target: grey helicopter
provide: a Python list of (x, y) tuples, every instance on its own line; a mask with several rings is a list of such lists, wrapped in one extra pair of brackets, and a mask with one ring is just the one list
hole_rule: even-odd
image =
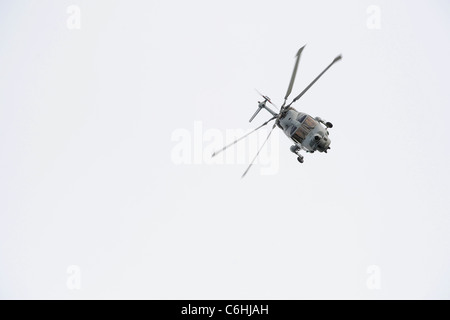
[[(271, 118), (253, 130), (217, 151), (213, 153), (213, 157), (265, 126), (275, 119), (275, 122), (266, 138), (253, 159), (243, 174), (242, 179), (246, 175), (252, 166), (266, 143), (269, 139), (274, 129), (278, 126), (284, 133), (288, 137), (295, 143), (290, 147), (290, 151), (296, 155), (297, 159), (300, 163), (304, 163), (304, 157), (299, 152), (303, 150), (308, 153), (313, 153), (317, 151), (325, 153), (330, 149), (331, 142), (328, 129), (333, 127), (332, 123), (319, 117), (313, 117), (305, 113), (296, 110), (291, 105), (300, 99), (331, 66), (342, 59), (342, 55), (337, 56), (305, 89), (288, 104), (287, 101), (291, 93), (294, 84), (299, 63), (302, 52), (305, 46), (298, 50), (294, 67), (287, 91), (282, 106), (279, 108), (273, 103), (269, 97), (258, 92), (264, 100), (258, 102), (258, 108), (248, 122), (252, 122), (259, 112), (263, 109), (267, 110), (272, 116)], [(267, 102), (280, 111), (278, 113), (267, 106)]]

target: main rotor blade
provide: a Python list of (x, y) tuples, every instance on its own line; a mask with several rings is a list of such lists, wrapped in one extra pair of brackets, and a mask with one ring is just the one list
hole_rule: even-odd
[(227, 145), (221, 149), (213, 153), (212, 156), (213, 157), (227, 149), (248, 136), (261, 128), (266, 125), (271, 121), (277, 118), (277, 116), (275, 116), (270, 119), (255, 129), (241, 137), (237, 139), (233, 142)]
[(288, 106), (292, 105), (292, 104), (303, 96), (314, 84), (332, 65), (342, 59), (342, 56), (340, 55), (336, 57), (331, 64), (326, 67), (308, 86), (296, 97), (294, 99)]
[(293, 72), (291, 76), (290, 82), (284, 100), (286, 101), (283, 103), (283, 107), (284, 106), (292, 90), (295, 80), (301, 54), (305, 46), (301, 47), (303, 48), (300, 48), (296, 55), (296, 60)]
[(254, 158), (241, 177), (242, 178), (244, 178), (247, 173), (250, 169), (253, 164), (264, 146), (268, 140), (276, 126), (276, 123), (275, 123), (269, 133), (267, 137), (258, 151)]

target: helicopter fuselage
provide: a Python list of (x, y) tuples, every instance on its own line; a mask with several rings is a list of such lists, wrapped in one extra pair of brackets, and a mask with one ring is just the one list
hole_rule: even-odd
[[(290, 147), (291, 152), (297, 155), (297, 159), (300, 163), (304, 163), (304, 158), (299, 151), (304, 150), (310, 153), (317, 151), (326, 153), (330, 148), (331, 141), (329, 137), (328, 129), (333, 127), (332, 123), (325, 120), (319, 117), (314, 118), (307, 114), (294, 109), (290, 106), (300, 99), (323, 75), (331, 66), (342, 59), (342, 55), (338, 55), (309, 85), (288, 104), (288, 99), (292, 91), (297, 71), (301, 54), (304, 48), (304, 45), (297, 53), (294, 68), (282, 106), (279, 108), (271, 101), (269, 97), (257, 92), (263, 97), (264, 101), (258, 101), (258, 107), (255, 113), (251, 117), (249, 121), (250, 123), (262, 109), (266, 109), (272, 116), (271, 118), (253, 130), (217, 151), (212, 154), (212, 157), (232, 146), (263, 127), (275, 119), (275, 122), (258, 151), (256, 155), (242, 175), (243, 178), (252, 166), (257, 158), (260, 152), (270, 137), (277, 125), (295, 144)], [(267, 102), (279, 110), (277, 113), (266, 105)]]
[(307, 114), (302, 112), (299, 112), (290, 106), (288, 109), (284, 111), (278, 122), (278, 125), (283, 131), (295, 144), (299, 148), (311, 153), (317, 151), (322, 152), (326, 152), (330, 147), (331, 142), (327, 128), (320, 123), (321, 119), (319, 118), (314, 118)]

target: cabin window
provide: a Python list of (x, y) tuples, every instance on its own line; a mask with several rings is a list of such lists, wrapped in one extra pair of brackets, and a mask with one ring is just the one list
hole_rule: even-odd
[(301, 123), (304, 121), (307, 116), (305, 115), (300, 115), (297, 120)]

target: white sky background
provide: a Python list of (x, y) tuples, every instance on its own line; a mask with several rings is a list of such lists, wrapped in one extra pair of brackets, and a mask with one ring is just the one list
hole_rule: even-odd
[[(53, 1), (1, 1), (0, 19), (0, 298), (191, 298), (195, 299), (410, 298), (450, 298), (449, 140), (450, 8), (448, 1), (172, 1)], [(287, 88), (297, 50), (306, 43), (292, 96), (298, 94), (339, 52), (344, 56), (294, 107), (333, 122), (330, 153), (307, 155), (302, 166), (289, 151), (290, 141), (280, 133), (273, 138), (280, 144), (274, 161), (280, 161), (277, 175), (261, 175), (261, 166), (255, 165), (244, 180), (239, 179), (247, 165), (174, 164), (172, 132), (185, 128), (194, 135), (194, 121), (202, 121), (203, 130), (250, 129), (270, 118), (264, 110), (249, 124), (259, 98), (253, 89), (257, 88), (280, 105)], [(81, 30), (67, 29), (67, 6), (76, 4), (81, 10)], [(381, 31), (366, 28), (368, 6), (377, 5), (381, 10)], [(73, 264), (81, 269), (81, 290), (67, 289), (67, 268)], [(381, 269), (381, 290), (367, 289), (367, 268), (373, 264)], [(254, 154), (252, 147), (244, 145), (243, 150)]]

